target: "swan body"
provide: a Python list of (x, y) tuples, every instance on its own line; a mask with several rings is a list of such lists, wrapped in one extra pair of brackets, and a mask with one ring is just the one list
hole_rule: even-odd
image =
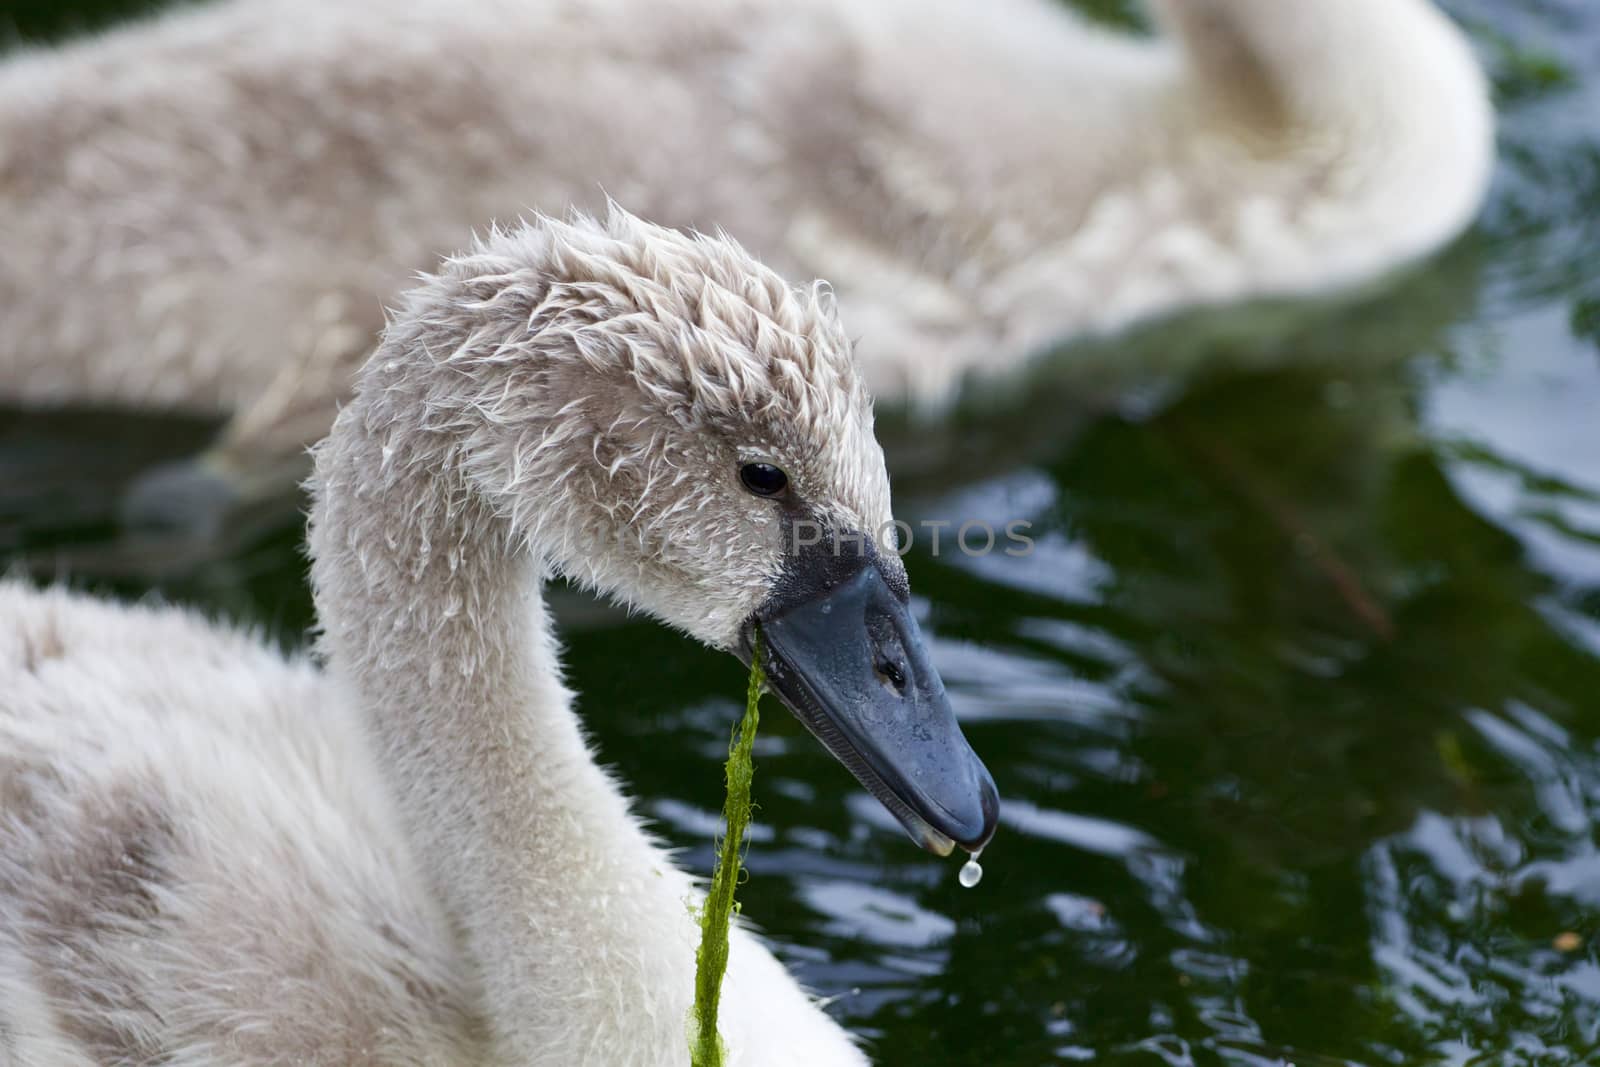
[(0, 307), (0, 395), (21, 403), (98, 402), (232, 413), (219, 457), (239, 470), (288, 463), (325, 430), (380, 328), (382, 306), (471, 226), (536, 210), (596, 209), (608, 193), (667, 226), (726, 229), (780, 271), (830, 278), (862, 344), (862, 369), (875, 395), (937, 405), (970, 373), (1004, 371), (1041, 346), (1189, 305), (1347, 287), (1430, 252), (1470, 222), (1484, 193), (1492, 155), (1492, 117), (1483, 76), (1460, 32), (1427, 0), (1153, 0), (1159, 34), (1148, 41), (1093, 28), (1049, 0), (877, 0), (484, 0), (467, 6), (443, 0), (221, 0), (55, 49), (21, 53), (0, 68)]
[[(865, 394), (823, 289), (791, 290), (729, 243), (653, 228), (615, 209), (606, 221), (548, 222), (492, 236), (408, 295), (316, 461), (311, 546), (325, 670), (174, 608), (119, 606), (64, 592), (0, 583), (0, 1063), (6, 1067), (129, 1064), (685, 1064), (697, 934), (692, 881), (631, 814), (618, 782), (595, 764), (561, 680), (557, 645), (539, 593), (541, 576), (554, 569), (620, 597), (719, 648), (740, 649), (755, 618), (774, 635), (773, 676), (823, 678), (781, 635), (808, 611), (806, 581), (776, 533), (790, 508), (838, 530), (888, 520), (888, 488)], [(734, 931), (721, 1032), (737, 1064), (862, 1064), (863, 1056), (746, 929)], [(994, 829), (994, 790), (941, 704), (872, 684), (879, 701), (949, 728), (943, 754), (973, 761), (945, 806), (982, 801), (981, 826), (950, 832), (979, 846)], [(744, 492), (735, 473), (751, 455), (784, 467), (791, 487), (776, 501)], [(890, 604), (899, 635), (875, 654), (907, 656), (916, 677), (920, 639)], [(856, 575), (904, 584), (897, 558), (868, 560)], [(840, 650), (863, 639), (834, 613)]]

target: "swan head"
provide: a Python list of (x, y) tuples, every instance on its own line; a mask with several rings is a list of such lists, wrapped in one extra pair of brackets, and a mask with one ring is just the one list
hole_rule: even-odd
[[(912, 612), (905, 569), (883, 535), (892, 530), (889, 485), (870, 404), (825, 285), (794, 289), (729, 240), (658, 228), (613, 207), (606, 219), (540, 220), (513, 231), (492, 233), (405, 299), (360, 385), (369, 425), (404, 422), (402, 408), (425, 411), (425, 463), (455, 468), (464, 486), (506, 521), (514, 538), (545, 565), (749, 662), (758, 630), (768, 683), (808, 728), (933, 852), (981, 848), (995, 830), (999, 802), (993, 781), (963, 737)], [(407, 370), (401, 351), (423, 360)]]

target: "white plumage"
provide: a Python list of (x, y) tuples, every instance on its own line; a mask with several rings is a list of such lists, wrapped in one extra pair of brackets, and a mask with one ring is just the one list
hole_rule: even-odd
[[(619, 785), (594, 763), (560, 678), (557, 646), (538, 592), (542, 575), (555, 568), (644, 609), (714, 646), (728, 648), (783, 566), (772, 502), (742, 491), (736, 471), (754, 454), (785, 467), (795, 492), (820, 519), (869, 529), (889, 519), (888, 487), (866, 397), (824, 289), (792, 290), (730, 243), (654, 228), (614, 209), (607, 221), (548, 222), (492, 236), (407, 296), (329, 438), (317, 449), (311, 546), (326, 672), (177, 609), (119, 606), (64, 592), (0, 583), (0, 1063), (10, 1067), (269, 1064), (685, 1064), (696, 938), (691, 881), (631, 816)], [(735, 1064), (861, 1064), (862, 1056), (751, 935), (735, 933), (722, 1025)]]
[(1040, 346), (1188, 305), (1349, 286), (1429, 252), (1468, 224), (1486, 189), (1493, 125), (1484, 80), (1462, 35), (1426, 0), (1154, 0), (1161, 37), (1141, 40), (1092, 28), (1048, 0), (474, 0), (222, 0), (61, 48), (13, 56), (0, 71), (0, 303), (0, 396), (27, 403), (106, 402), (236, 413), (215, 462), (239, 478), (296, 470), (299, 448), (324, 432), (380, 325), (380, 307), (461, 233), (487, 219), (600, 205), (603, 190), (665, 225), (726, 229), (780, 270), (833, 279), (876, 395), (940, 402), (967, 372), (1005, 370)]

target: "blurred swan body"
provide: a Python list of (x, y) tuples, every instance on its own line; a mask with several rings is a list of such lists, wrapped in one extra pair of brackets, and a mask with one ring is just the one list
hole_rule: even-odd
[(1478, 211), (1492, 162), (1492, 117), (1484, 78), (1461, 33), (1427, 0), (1153, 0), (1159, 36), (1146, 40), (1095, 28), (1048, 0), (476, 0), (314, 0), (220, 0), (57, 49), (14, 55), (0, 70), (0, 306), (0, 397), (29, 404), (110, 403), (234, 414), (220, 454), (241, 471), (288, 459), (323, 432), (405, 280), (482, 220), (599, 206), (607, 193), (667, 226), (725, 229), (781, 271), (830, 278), (860, 340), (862, 368), (875, 395), (936, 407), (970, 374), (1008, 371), (1040, 347), (1191, 305), (1350, 287), (1430, 252), (1459, 232)]
[[(783, 574), (785, 599), (797, 589), (773, 521), (782, 503), (743, 490), (736, 471), (754, 453), (789, 472), (791, 501), (826, 523), (868, 530), (888, 520), (889, 491), (867, 397), (824, 289), (792, 290), (730, 243), (651, 227), (615, 210), (607, 221), (548, 222), (492, 236), (408, 295), (329, 438), (317, 448), (311, 545), (326, 672), (187, 613), (0, 583), (0, 1064), (34, 1067), (97, 1064), (683, 1065), (697, 937), (691, 881), (634, 818), (616, 781), (595, 764), (559, 675), (559, 652), (538, 588), (552, 568), (628, 601), (718, 648), (735, 649)], [(735, 1064), (864, 1064), (862, 1055), (746, 930), (735, 930), (720, 1027)], [(897, 558), (871, 565), (903, 581)]]

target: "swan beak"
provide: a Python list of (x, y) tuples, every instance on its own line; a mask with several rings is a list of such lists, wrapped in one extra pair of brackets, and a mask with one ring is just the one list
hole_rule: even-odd
[(749, 659), (754, 627), (760, 626), (767, 683), (794, 714), (900, 822), (912, 838), (930, 852), (947, 856), (956, 844), (975, 853), (990, 840), (998, 822), (999, 798), (993, 779), (964, 737), (911, 610), (903, 572), (888, 575), (869, 539), (840, 556), (836, 541), (826, 540), (793, 555), (777, 590), (746, 624), (741, 658)]

